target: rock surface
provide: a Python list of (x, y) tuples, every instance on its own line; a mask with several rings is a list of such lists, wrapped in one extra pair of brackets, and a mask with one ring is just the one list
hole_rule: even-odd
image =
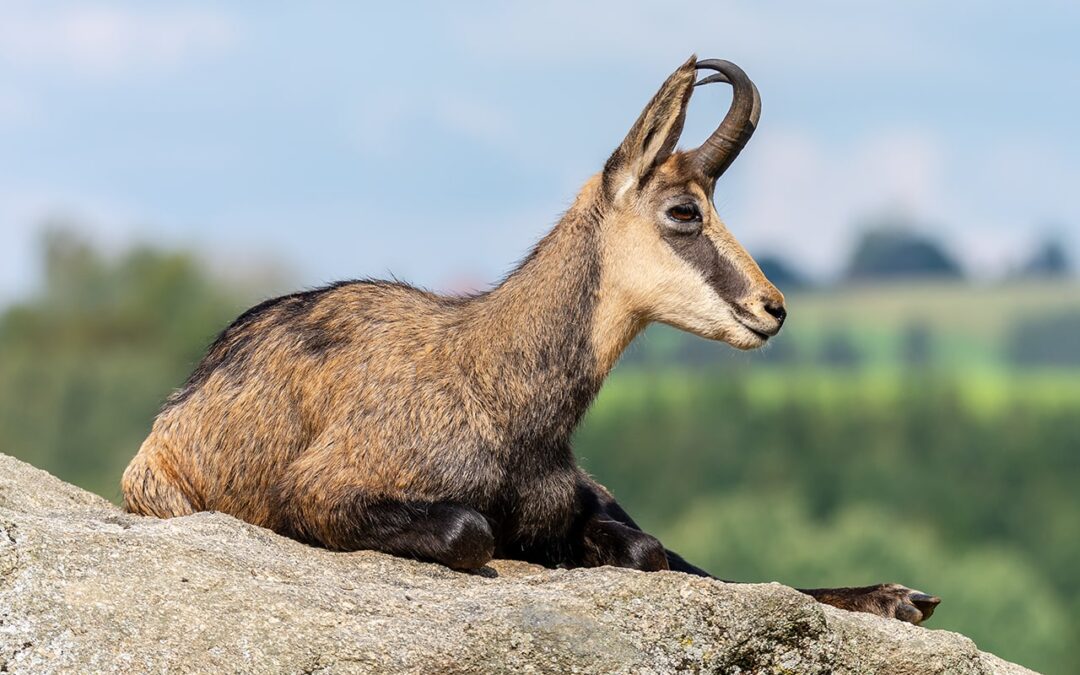
[(100, 672), (433, 673), (659, 673), (680, 672), (771, 673), (1031, 673), (983, 652), (962, 635), (826, 608), (779, 584), (731, 585), (675, 573), (641, 573), (621, 569), (549, 570), (520, 563), (496, 562), (482, 575), (465, 575), (440, 567), (369, 552), (343, 554), (311, 548), (221, 514), (202, 514), (165, 521), (126, 515), (104, 500), (16, 460), (0, 455), (0, 673)]

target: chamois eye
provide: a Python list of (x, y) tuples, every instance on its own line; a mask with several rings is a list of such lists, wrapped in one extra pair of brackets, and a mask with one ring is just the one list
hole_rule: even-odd
[(670, 219), (679, 223), (689, 224), (690, 223), (699, 223), (702, 219), (701, 213), (696, 204), (690, 203), (686, 203), (676, 205), (668, 209), (667, 215)]

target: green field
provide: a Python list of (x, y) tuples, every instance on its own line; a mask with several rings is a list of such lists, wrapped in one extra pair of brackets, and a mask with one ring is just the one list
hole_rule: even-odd
[[(1071, 355), (1070, 365), (1080, 367), (1080, 284), (1059, 281), (980, 285), (961, 283), (909, 283), (898, 285), (864, 285), (788, 294), (789, 319), (782, 333), (760, 352), (743, 354), (717, 349), (714, 345), (666, 327), (652, 327), (630, 350), (628, 361), (663, 364), (678, 360), (700, 362), (718, 361), (747, 366), (763, 363), (831, 365), (824, 353), (830, 342), (842, 341), (854, 351), (854, 366), (865, 369), (907, 369), (917, 357), (933, 369), (966, 373), (987, 370), (1010, 370), (1017, 344), (1027, 342), (1036, 351), (1048, 343), (1064, 342)], [(915, 348), (926, 354), (912, 354)], [(1059, 324), (1064, 316), (1065, 331)]]
[[(788, 326), (794, 339), (816, 344), (837, 327), (851, 330), (866, 348), (871, 363), (889, 363), (897, 361), (903, 336), (914, 327), (925, 327), (933, 337), (937, 354), (936, 366), (958, 369), (1001, 365), (1007, 340), (1024, 322), (1066, 312), (1080, 312), (1080, 284), (1042, 283), (1027, 282), (1022, 284), (978, 285), (929, 283), (897, 286), (857, 287), (822, 293), (810, 293), (793, 296), (790, 301), (792, 316)], [(1070, 338), (1080, 341), (1080, 334)]]
[(673, 403), (689, 401), (706, 381), (737, 381), (742, 394), (753, 407), (776, 411), (795, 401), (813, 401), (822, 407), (872, 406), (885, 410), (912, 395), (912, 388), (930, 383), (946, 384), (972, 413), (989, 416), (1014, 406), (1033, 406), (1046, 410), (1080, 410), (1080, 369), (1048, 369), (1012, 371), (994, 366), (964, 371), (960, 377), (936, 369), (929, 373), (909, 372), (898, 366), (890, 365), (850, 372), (809, 366), (777, 367), (763, 365), (759, 368), (716, 368), (709, 372), (676, 366), (660, 369), (629, 366), (616, 372), (599, 397), (590, 415), (598, 420), (627, 407), (647, 405), (657, 395)]

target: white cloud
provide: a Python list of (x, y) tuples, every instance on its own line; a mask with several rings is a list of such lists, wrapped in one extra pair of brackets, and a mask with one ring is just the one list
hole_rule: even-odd
[(806, 134), (794, 131), (775, 130), (754, 142), (753, 151), (743, 155), (745, 195), (738, 198), (743, 207), (734, 229), (746, 231), (745, 239), (753, 248), (776, 250), (817, 275), (828, 275), (840, 269), (859, 221), (883, 212), (906, 214), (928, 223), (942, 217), (940, 206), (948, 201), (943, 194), (945, 163), (939, 143), (927, 133), (909, 130), (891, 131), (873, 135), (843, 147), (825, 143)]
[(155, 9), (153, 5), (141, 5), (134, 10), (99, 4), (75, 4), (57, 9), (44, 9), (38, 5), (17, 2), (0, 5), (0, 59), (17, 68), (46, 66), (66, 70), (82, 76), (114, 76), (134, 71), (173, 66), (217, 52), (233, 44), (236, 38), (235, 26), (219, 13), (205, 10), (189, 9), (170, 11)]
[(1075, 198), (1080, 179), (1080, 167), (1066, 149), (1048, 142), (1024, 136), (1007, 136), (960, 159), (964, 172), (958, 171), (954, 190), (949, 195), (956, 206), (958, 233), (968, 244), (972, 260), (982, 268), (1012, 267), (1031, 251), (1037, 241), (1048, 234), (1063, 234), (1050, 228), (1065, 228), (1073, 233), (1073, 252), (1080, 239), (1075, 236), (1080, 220), (1080, 205)]

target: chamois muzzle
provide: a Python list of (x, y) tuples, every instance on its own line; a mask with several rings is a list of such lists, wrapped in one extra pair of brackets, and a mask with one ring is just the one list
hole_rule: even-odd
[(697, 82), (695, 87), (716, 82), (730, 83), (733, 88), (733, 99), (727, 114), (719, 126), (699, 148), (693, 151), (694, 161), (702, 174), (714, 180), (724, 173), (754, 133), (760, 116), (761, 102), (757, 88), (741, 68), (726, 60), (708, 59), (697, 61), (695, 68), (717, 71)]

